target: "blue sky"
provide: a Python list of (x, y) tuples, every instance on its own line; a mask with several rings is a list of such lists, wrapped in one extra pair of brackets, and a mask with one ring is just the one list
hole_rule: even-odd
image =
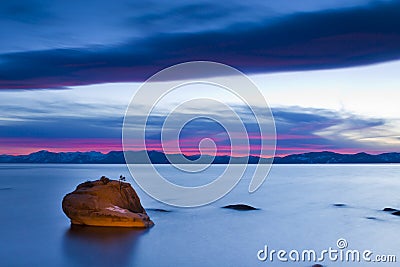
[[(364, 151), (374, 153), (399, 151), (400, 126), (397, 103), (400, 80), (398, 73), (400, 65), (400, 3), (395, 1), (308, 1), (296, 2), (288, 1), (267, 1), (216, 3), (209, 1), (199, 1), (194, 4), (183, 1), (88, 1), (75, 3), (51, 1), (0, 2), (0, 102), (0, 154), (19, 154), (45, 149), (56, 151), (97, 150), (104, 152), (121, 149), (121, 130), (124, 113), (132, 95), (142, 82), (163, 68), (190, 60), (209, 60), (228, 64), (244, 72), (254, 80), (270, 104), (276, 120), (278, 135), (278, 154), (328, 150), (350, 153)], [(220, 134), (221, 128), (199, 121), (195, 126), (188, 126), (184, 135), (195, 143), (205, 136), (200, 126), (208, 130), (212, 137)], [(196, 151), (197, 145), (188, 146), (186, 151)], [(227, 140), (220, 140), (219, 147), (225, 147)], [(196, 92), (187, 92), (188, 97), (196, 97)]]

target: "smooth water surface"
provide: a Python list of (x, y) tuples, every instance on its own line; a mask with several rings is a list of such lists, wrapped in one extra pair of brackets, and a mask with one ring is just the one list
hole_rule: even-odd
[[(400, 208), (400, 165), (274, 165), (269, 176), (257, 193), (249, 194), (247, 190), (250, 180), (249, 176), (244, 177), (235, 189), (222, 199), (201, 208), (185, 209), (167, 206), (147, 196), (132, 180), (128, 179), (137, 191), (155, 226), (149, 230), (85, 227), (71, 227), (68, 218), (62, 213), (61, 204), (63, 196), (74, 189), (82, 181), (98, 179), (102, 174), (115, 179), (122, 175), (130, 177), (126, 165), (72, 165), (44, 164), (40, 165), (2, 164), (0, 168), (0, 211), (1, 231), (0, 266), (221, 266), (312, 266), (312, 262), (281, 262), (277, 260), (261, 262), (257, 258), (257, 252), (266, 245), (269, 249), (300, 250), (308, 249), (321, 250), (331, 247), (336, 248), (336, 242), (340, 237), (347, 240), (349, 249), (370, 250), (377, 254), (396, 255), (400, 262), (400, 217), (381, 211), (386, 207)], [(174, 168), (160, 164), (159, 169), (177, 183), (190, 185), (208, 183), (209, 179), (200, 175), (194, 177), (174, 176)], [(323, 266), (398, 266), (399, 263), (354, 263), (324, 261)], [(253, 211), (239, 211), (220, 208), (226, 205), (244, 203), (260, 209)], [(214, 165), (209, 171), (217, 173), (223, 171), (224, 165)], [(199, 179), (194, 182), (188, 179)], [(163, 212), (159, 208), (170, 212)]]

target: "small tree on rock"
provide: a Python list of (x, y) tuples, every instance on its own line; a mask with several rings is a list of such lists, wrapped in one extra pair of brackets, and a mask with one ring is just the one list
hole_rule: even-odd
[(127, 180), (126, 179), (124, 176), (120, 175), (119, 180), (120, 190), (121, 192), (122, 182)]

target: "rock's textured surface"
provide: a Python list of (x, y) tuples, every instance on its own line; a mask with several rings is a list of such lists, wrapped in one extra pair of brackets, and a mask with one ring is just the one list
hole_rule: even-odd
[(70, 219), (72, 224), (82, 225), (101, 226), (134, 227), (143, 227), (141, 228), (151, 227), (153, 223), (142, 206), (139, 197), (129, 183), (112, 180), (103, 176), (100, 180), (85, 182), (77, 186), (76, 190), (66, 195), (62, 202), (62, 207), (64, 212)]

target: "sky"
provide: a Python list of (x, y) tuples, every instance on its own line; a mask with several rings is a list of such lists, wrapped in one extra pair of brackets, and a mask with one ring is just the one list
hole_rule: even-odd
[[(249, 76), (262, 92), (274, 115), (277, 133), (277, 155), (327, 150), (342, 153), (366, 152), (371, 153), (400, 152), (400, 119), (398, 108), (400, 77), (400, 2), (387, 0), (311, 1), (234, 1), (217, 3), (203, 0), (192, 4), (185, 1), (45, 1), (25, 0), (21, 1), (2, 1), (0, 5), (0, 154), (26, 154), (40, 150), (61, 151), (108, 151), (121, 150), (123, 118), (132, 97), (146, 80), (160, 70), (179, 63), (196, 60), (206, 60), (227, 64)], [(214, 88), (186, 88), (160, 102), (149, 123), (148, 149), (161, 150), (160, 133), (162, 122), (178, 102), (200, 97), (210, 97), (229, 103), (243, 118), (250, 144), (250, 154), (259, 152), (260, 136), (257, 124), (239, 100)], [(214, 140), (218, 154), (230, 154), (232, 139), (244, 137), (236, 132), (227, 134), (222, 124), (204, 118), (185, 124), (179, 136), (180, 151), (189, 154), (197, 154), (202, 140)], [(176, 114), (176, 121), (183, 120), (189, 114), (200, 114), (212, 116), (222, 122), (231, 121), (231, 117), (210, 106), (205, 107), (187, 106)], [(215, 148), (212, 144), (203, 151), (212, 154)], [(138, 105), (137, 114), (143, 112)], [(248, 153), (244, 148), (240, 155)]]

